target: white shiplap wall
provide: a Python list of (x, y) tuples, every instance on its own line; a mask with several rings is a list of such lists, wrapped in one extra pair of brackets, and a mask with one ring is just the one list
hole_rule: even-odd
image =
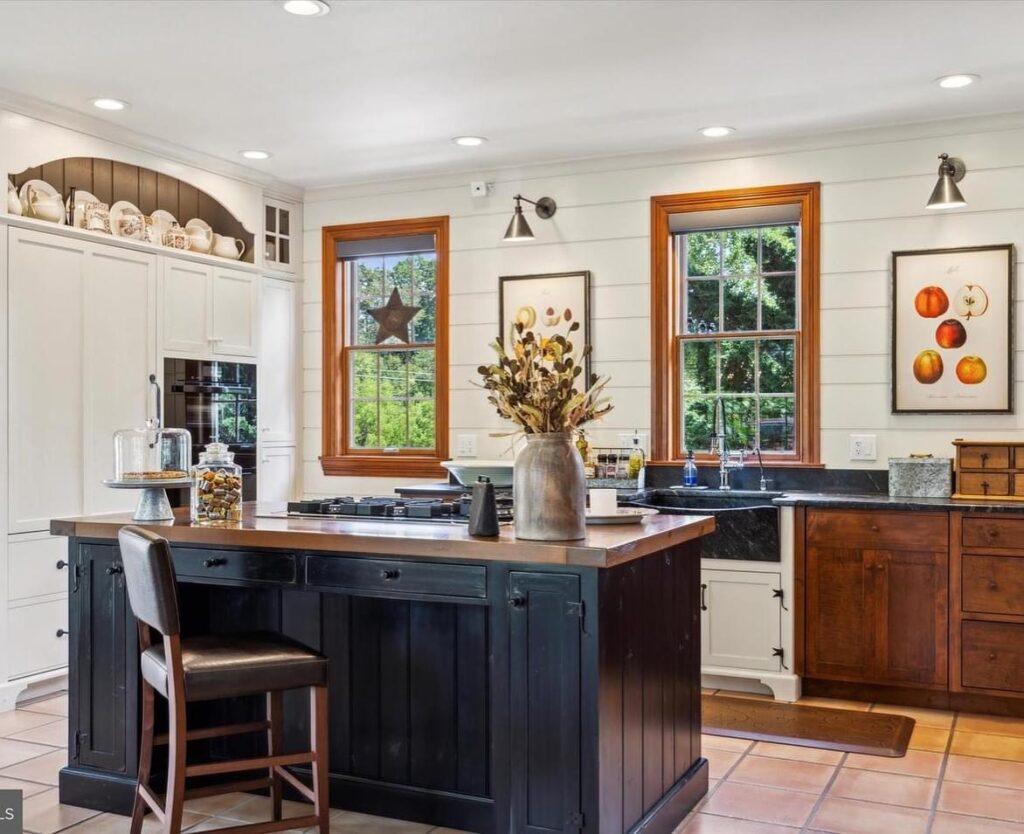
[[(1024, 253), (1024, 117), (1003, 117), (993, 120), (920, 126), (879, 134), (821, 138), (819, 147), (723, 159), (691, 161), (654, 157), (582, 162), (561, 166), (306, 192), (304, 229), (304, 385), (303, 488), (308, 495), (391, 492), (393, 479), (324, 478), (316, 461), (321, 447), (321, 382), (320, 229), (322, 225), (443, 214), (451, 217), (451, 447), (457, 434), (476, 433), (480, 458), (504, 456), (509, 441), (488, 436), (504, 427), (469, 381), (498, 328), (497, 276), (588, 269), (593, 275), (591, 315), (596, 372), (612, 376), (609, 390), (617, 407), (593, 434), (595, 441), (616, 443), (618, 433), (649, 427), (649, 198), (653, 195), (810, 181), (822, 182), (821, 424), (824, 463), (832, 467), (849, 467), (848, 436), (852, 431), (878, 434), (878, 462), (859, 465), (884, 469), (887, 457), (920, 451), (949, 456), (953, 437), (1014, 437), (1024, 425), (1024, 416), (896, 416), (889, 411), (889, 263), (891, 250), (1013, 242)], [(938, 152), (964, 157), (970, 172), (962, 185), (969, 207), (946, 212), (927, 212), (923, 205), (935, 181)], [(549, 194), (559, 203), (552, 221), (530, 220), (537, 239), (531, 243), (503, 244), (501, 238), (517, 191), (534, 198)], [(1024, 337), (1018, 336), (1017, 402), (1024, 396)], [(487, 198), (471, 198), (468, 185), (470, 179), (485, 179), (494, 184)]]

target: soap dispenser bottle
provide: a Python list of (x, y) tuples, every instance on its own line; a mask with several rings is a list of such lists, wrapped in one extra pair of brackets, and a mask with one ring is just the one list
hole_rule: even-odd
[(693, 450), (689, 450), (684, 469), (684, 476), (683, 483), (685, 487), (696, 487), (698, 484), (698, 471), (694, 456)]
[(477, 482), (473, 484), (472, 490), (468, 533), (472, 536), (493, 537), (499, 535), (499, 526), (494, 486), (486, 476), (479, 476)]

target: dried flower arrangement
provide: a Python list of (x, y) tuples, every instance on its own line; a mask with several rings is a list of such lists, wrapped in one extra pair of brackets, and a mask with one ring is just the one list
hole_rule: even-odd
[(527, 434), (575, 431), (585, 424), (602, 417), (613, 409), (610, 400), (602, 395), (609, 379), (593, 374), (582, 392), (576, 387), (584, 371), (583, 360), (591, 351), (590, 345), (585, 346), (577, 358), (573, 344), (568, 337), (580, 327), (579, 322), (573, 322), (565, 335), (558, 334), (548, 337), (538, 336), (518, 321), (510, 329), (508, 347), (500, 336), (491, 344), (498, 357), (498, 364), (481, 365), (477, 370), (484, 380), (481, 386), (489, 392), (488, 400), (502, 417), (515, 423)]

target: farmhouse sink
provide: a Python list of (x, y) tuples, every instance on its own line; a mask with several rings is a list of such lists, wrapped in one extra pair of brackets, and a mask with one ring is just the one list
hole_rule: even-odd
[(702, 540), (703, 545), (702, 558), (775, 562), (780, 561), (779, 510), (771, 501), (784, 493), (769, 491), (735, 490), (728, 491), (675, 488), (656, 490), (629, 503), (633, 505), (654, 508), (666, 514), (713, 515), (716, 521), (716, 532)]

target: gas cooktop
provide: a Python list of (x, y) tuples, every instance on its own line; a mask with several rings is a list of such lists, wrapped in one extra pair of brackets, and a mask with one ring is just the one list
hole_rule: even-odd
[[(336, 517), (344, 519), (402, 523), (445, 523), (466, 524), (469, 520), (471, 501), (469, 495), (449, 500), (437, 499), (406, 499), (391, 497), (368, 497), (360, 498), (346, 497), (288, 502), (287, 515), (291, 517)], [(497, 493), (496, 500), (500, 524), (512, 522), (512, 495)]]

